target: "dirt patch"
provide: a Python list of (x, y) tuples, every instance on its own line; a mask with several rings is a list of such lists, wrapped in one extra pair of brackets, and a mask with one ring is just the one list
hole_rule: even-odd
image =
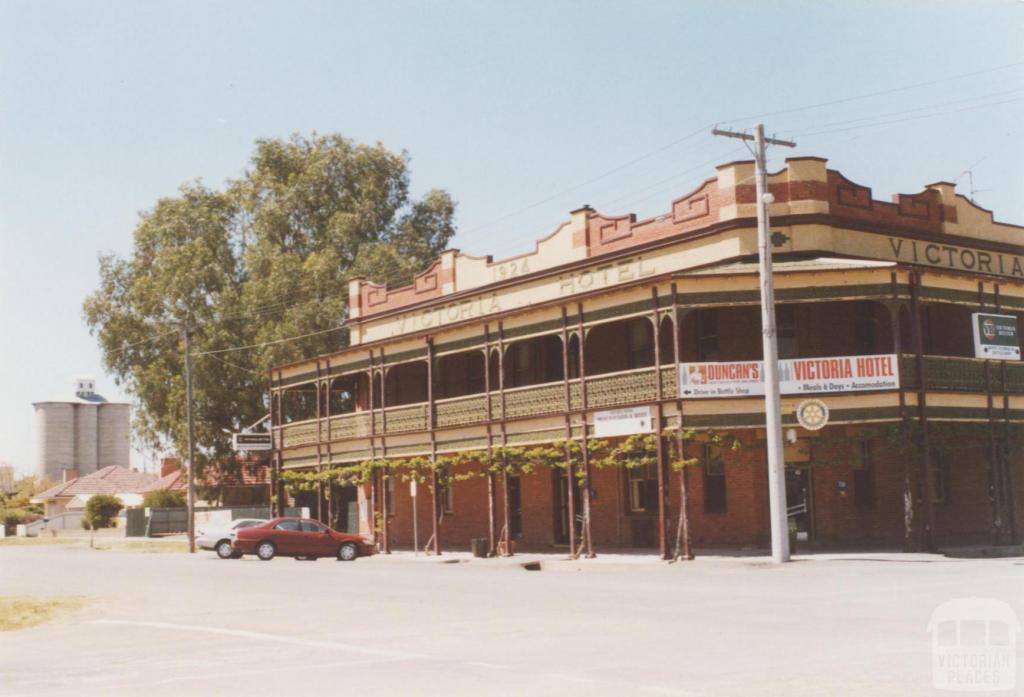
[(13, 631), (27, 628), (57, 619), (80, 609), (90, 602), (88, 598), (81, 596), (68, 596), (49, 598), (39, 598), (24, 596), (0, 597), (0, 631)]

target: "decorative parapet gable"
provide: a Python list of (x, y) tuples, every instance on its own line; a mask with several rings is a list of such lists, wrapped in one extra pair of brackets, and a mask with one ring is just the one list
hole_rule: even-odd
[[(727, 229), (731, 220), (738, 227), (752, 227), (757, 213), (754, 161), (735, 161), (718, 166), (716, 176), (705, 181), (692, 191), (672, 201), (668, 213), (640, 221), (634, 214), (606, 215), (586, 205), (571, 212), (569, 220), (535, 244), (534, 251), (495, 262), (491, 256), (479, 257), (448, 249), (408, 286), (394, 288), (359, 279), (350, 285), (350, 317), (353, 321), (352, 343), (360, 343), (359, 323), (374, 317), (415, 307), (417, 312), (427, 312), (426, 308), (445, 307), (447, 311), (471, 315), (476, 307), (504, 287), (586, 259), (618, 254), (664, 240), (685, 239), (703, 232)], [(916, 194), (898, 194), (889, 201), (875, 200), (869, 187), (859, 185), (827, 167), (827, 160), (816, 157), (796, 157), (785, 160), (785, 168), (767, 175), (767, 186), (775, 201), (768, 207), (772, 218), (791, 226), (803, 215), (816, 224), (840, 227), (849, 222), (852, 228), (900, 230), (924, 236), (957, 235), (1022, 246), (1022, 227), (992, 222), (992, 215), (956, 193), (952, 183), (939, 182)]]

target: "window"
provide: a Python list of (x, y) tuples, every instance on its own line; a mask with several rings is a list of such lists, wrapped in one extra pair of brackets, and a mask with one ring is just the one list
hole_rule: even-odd
[(936, 451), (931, 451), (929, 461), (929, 484), (932, 503), (947, 503), (949, 500), (949, 464), (947, 459)]
[(389, 517), (396, 514), (394, 502), (395, 480), (395, 475), (391, 474), (392, 475), (385, 475), (383, 490), (385, 500), (385, 504)]
[(776, 326), (778, 345), (778, 355), (779, 359), (794, 358), (798, 356), (795, 314), (796, 307), (792, 305), (776, 305)]
[(635, 513), (652, 512), (658, 509), (658, 472), (656, 460), (652, 459), (645, 465), (636, 466), (627, 468), (627, 492), (629, 511)]
[(697, 316), (698, 360), (711, 362), (720, 360), (720, 349), (718, 319), (718, 312), (714, 309), (700, 309)]
[(874, 474), (871, 461), (871, 454), (870, 441), (860, 441), (857, 454), (853, 466), (854, 503), (857, 509), (873, 509), (875, 505), (875, 497)]
[(296, 520), (283, 520), (275, 526), (274, 530), (287, 531), (300, 531), (301, 529), (300, 522)]
[(626, 336), (629, 369), (636, 369), (653, 365), (653, 337), (650, 322), (644, 319), (635, 319), (628, 322)]
[(855, 344), (858, 355), (869, 355), (875, 353), (877, 345), (877, 320), (872, 302), (868, 301), (861, 301), (856, 303), (854, 321)]
[(325, 528), (317, 522), (309, 520), (302, 520), (301, 523), (301, 528), (303, 532), (309, 532), (318, 533), (323, 532)]
[(726, 481), (724, 461), (720, 448), (706, 444), (703, 451), (704, 467), (704, 514), (720, 514), (726, 512)]
[(511, 386), (516, 387), (531, 384), (534, 364), (534, 354), (533, 347), (530, 342), (522, 342), (513, 345), (509, 353), (509, 357), (511, 360)]

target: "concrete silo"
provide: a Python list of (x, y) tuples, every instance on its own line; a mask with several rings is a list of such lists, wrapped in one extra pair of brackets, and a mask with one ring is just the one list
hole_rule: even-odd
[(59, 480), (85, 475), (110, 465), (128, 468), (130, 464), (130, 404), (110, 402), (95, 392), (93, 379), (79, 377), (76, 381), (74, 396), (43, 401), (34, 403), (36, 423), (36, 474), (52, 480)]

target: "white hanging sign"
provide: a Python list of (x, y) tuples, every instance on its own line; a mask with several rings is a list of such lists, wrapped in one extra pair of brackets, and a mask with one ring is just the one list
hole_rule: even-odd
[(652, 431), (652, 421), (651, 410), (649, 406), (633, 407), (593, 412), (594, 435), (599, 438), (629, 435), (639, 433), (648, 433)]

